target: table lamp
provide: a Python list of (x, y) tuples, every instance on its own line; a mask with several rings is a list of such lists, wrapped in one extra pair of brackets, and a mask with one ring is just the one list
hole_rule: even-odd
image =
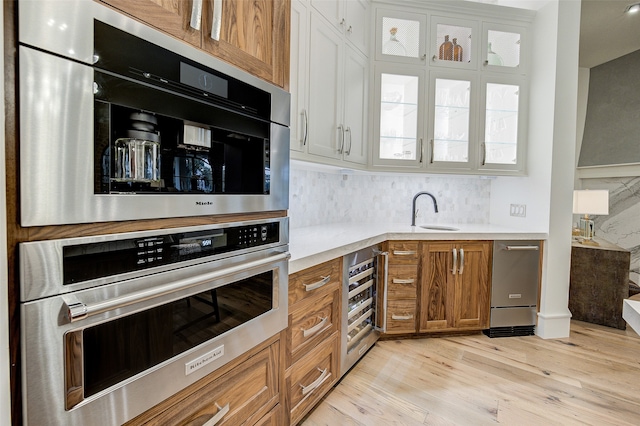
[(608, 190), (574, 190), (573, 197), (573, 213), (585, 215), (580, 219), (579, 226), (583, 240), (583, 244), (592, 245), (599, 245), (593, 240), (594, 232), (594, 222), (590, 219), (589, 215), (609, 215), (609, 194)]

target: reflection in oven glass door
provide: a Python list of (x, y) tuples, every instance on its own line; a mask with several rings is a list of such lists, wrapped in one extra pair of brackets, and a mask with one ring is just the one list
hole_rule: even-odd
[(75, 350), (67, 354), (68, 360), (76, 366), (83, 365), (84, 379), (84, 398), (88, 397), (216, 337), (272, 309), (273, 305), (274, 271), (269, 271), (258, 275), (128, 316), (120, 318), (76, 332), (68, 333), (66, 337), (68, 348), (73, 347), (77, 333), (82, 333), (82, 354)]

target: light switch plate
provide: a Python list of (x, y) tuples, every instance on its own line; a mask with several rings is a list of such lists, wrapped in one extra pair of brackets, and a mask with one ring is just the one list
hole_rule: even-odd
[(526, 217), (526, 205), (522, 204), (511, 204), (510, 207), (510, 216), (519, 217)]

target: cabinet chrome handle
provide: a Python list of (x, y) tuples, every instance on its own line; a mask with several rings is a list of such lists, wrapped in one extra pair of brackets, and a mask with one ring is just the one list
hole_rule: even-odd
[(457, 271), (457, 266), (458, 256), (457, 249), (453, 248), (455, 249), (452, 249), (453, 260), (452, 263), (453, 264), (452, 273), (454, 275), (456, 275)]
[(352, 146), (352, 133), (350, 127), (347, 127), (345, 131), (347, 134), (348, 132), (349, 139), (348, 137), (349, 142), (348, 144), (348, 148), (346, 152), (347, 155), (350, 155)]
[(309, 123), (308, 114), (306, 109), (303, 109), (304, 125), (304, 130), (302, 144), (304, 146), (306, 146), (308, 139), (308, 133)]
[(202, 8), (203, 4), (203, 0), (193, 0), (192, 5), (190, 24), (189, 23), (190, 27), (196, 30), (200, 30), (201, 26)]
[(303, 337), (307, 337), (311, 335), (313, 335), (320, 331), (325, 325), (328, 319), (328, 317), (323, 317), (325, 318), (320, 318), (320, 322), (314, 326), (308, 329), (300, 328), (303, 332)]
[(397, 284), (412, 284), (416, 281), (413, 279), (392, 279), (392, 283)]
[(426, 53), (421, 56), (421, 60), (424, 60), (422, 61), (426, 60), (427, 55)]
[(459, 274), (462, 275), (464, 271), (464, 249), (460, 248), (460, 261), (459, 270)]
[(434, 160), (434, 139), (431, 139), (430, 142), (430, 164), (433, 164)]
[(223, 0), (215, 0), (213, 3), (213, 14), (212, 25), (211, 38), (216, 41), (219, 41), (220, 37), (221, 27), (222, 6)]
[(393, 253), (393, 255), (400, 256), (407, 256), (416, 255), (417, 253), (416, 251), (412, 250), (394, 250)]
[(305, 291), (311, 291), (321, 287), (325, 285), (330, 281), (331, 277), (329, 274), (328, 276), (324, 277), (322, 277), (322, 280), (309, 284), (305, 284), (303, 283), (304, 288), (305, 286)]
[(481, 143), (482, 157), (481, 165), (484, 166), (486, 163), (486, 144), (487, 143), (483, 142)]
[(215, 405), (218, 409), (218, 412), (210, 419), (205, 423), (204, 422), (203, 426), (214, 426), (229, 412), (230, 408), (230, 404), (226, 404), (224, 407), (220, 407), (216, 402)]
[(424, 149), (423, 142), (423, 138), (420, 138), (420, 154), (419, 163), (422, 163), (423, 161), (423, 153)]
[(313, 391), (321, 385), (324, 381), (330, 377), (330, 373), (326, 367), (323, 371), (317, 366), (317, 370), (321, 372), (321, 374), (315, 381), (310, 384), (306, 386), (299, 384), (302, 389), (302, 395), (305, 396)]
[(391, 317), (394, 320), (409, 320), (413, 319), (413, 315), (409, 314), (410, 315), (400, 315), (392, 314)]
[(347, 32), (351, 34), (353, 31), (352, 26), (349, 26), (347, 30)]
[(339, 124), (338, 129), (340, 132), (341, 137), (340, 146), (338, 150), (338, 153), (342, 154), (344, 151), (344, 143), (345, 141), (344, 126)]

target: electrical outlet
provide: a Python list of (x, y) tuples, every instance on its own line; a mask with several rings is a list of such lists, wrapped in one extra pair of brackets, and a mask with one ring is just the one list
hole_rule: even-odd
[(522, 204), (511, 204), (510, 207), (510, 216), (519, 217), (526, 217), (526, 205)]

